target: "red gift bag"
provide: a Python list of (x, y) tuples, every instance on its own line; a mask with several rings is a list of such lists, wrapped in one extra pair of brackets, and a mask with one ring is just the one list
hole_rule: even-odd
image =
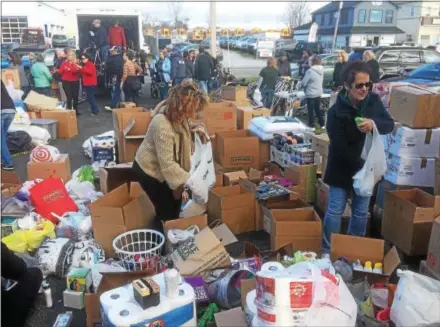
[(35, 211), (43, 217), (49, 220), (55, 224), (59, 222), (57, 218), (52, 215), (52, 213), (62, 216), (67, 212), (74, 212), (78, 211), (78, 207), (74, 201), (70, 197), (63, 183), (61, 178), (54, 178), (50, 177), (37, 184), (30, 189), (30, 199), (35, 208)]

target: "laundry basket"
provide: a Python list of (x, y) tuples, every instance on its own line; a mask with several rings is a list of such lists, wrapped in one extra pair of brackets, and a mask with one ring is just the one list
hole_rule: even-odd
[(163, 234), (154, 230), (144, 229), (139, 229), (123, 233), (113, 240), (113, 248), (118, 257), (125, 268), (130, 271), (151, 270), (158, 272), (160, 268), (161, 254), (162, 248), (165, 242), (165, 238)]

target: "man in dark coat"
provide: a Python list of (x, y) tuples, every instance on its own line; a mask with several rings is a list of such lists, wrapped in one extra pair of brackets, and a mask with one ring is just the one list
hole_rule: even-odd
[(38, 268), (28, 268), (23, 260), (15, 255), (4, 243), (1, 243), (1, 263), (2, 267), (1, 272), (2, 281), (1, 322), (1, 326), (20, 327), (26, 323), (27, 316), (37, 296), (43, 280), (42, 271)]
[(291, 67), (289, 62), (285, 51), (281, 51), (280, 54), (280, 56), (277, 61), (277, 67), (280, 73), (280, 76), (287, 77), (291, 77)]
[(95, 19), (92, 24), (93, 24), (92, 33), (93, 31), (92, 41), (100, 51), (101, 58), (103, 62), (107, 61), (109, 48), (108, 43), (108, 38), (107, 33), (104, 27), (101, 26), (101, 22), (99, 19)]
[(186, 65), (183, 57), (181, 52), (179, 51), (173, 51), (171, 58), (171, 80), (174, 86), (175, 85), (179, 85), (183, 80), (186, 76)]
[(329, 185), (329, 202), (327, 212), (324, 219), (323, 234), (323, 254), (329, 255), (330, 251), (330, 242), (332, 233), (339, 233), (341, 218), (349, 196), (353, 196), (352, 205), (352, 215), (349, 226), (348, 234), (356, 236), (365, 236), (370, 197), (357, 195), (353, 190), (353, 176), (364, 166), (364, 161), (361, 156), (367, 134), (372, 133), (375, 125), (380, 134), (387, 134), (393, 131), (394, 123), (377, 94), (370, 92), (372, 84), (370, 77), (370, 70), (366, 63), (360, 61), (356, 61), (348, 64), (343, 72), (342, 77), (344, 88), (339, 92), (336, 103), (331, 107), (328, 113), (326, 127), (330, 141), (327, 165), (324, 182)]
[(185, 78), (192, 79), (194, 78), (194, 64), (193, 60), (192, 60), (189, 52), (185, 51), (184, 54), (184, 59), (186, 68), (185, 72)]
[(214, 70), (214, 64), (212, 58), (209, 54), (205, 53), (205, 49), (202, 47), (199, 48), (199, 53), (195, 61), (194, 69), (195, 77), (199, 84), (200, 88), (203, 92), (208, 93), (208, 82), (210, 79)]
[(123, 68), (124, 64), (123, 57), (121, 53), (119, 53), (119, 47), (115, 46), (110, 49), (110, 55), (107, 60), (105, 65), (106, 69), (106, 74), (110, 81), (113, 82), (113, 78), (115, 78), (114, 90), (110, 106), (105, 106), (106, 111), (110, 111), (116, 108), (119, 102), (121, 89), (120, 88), (121, 80), (123, 73)]

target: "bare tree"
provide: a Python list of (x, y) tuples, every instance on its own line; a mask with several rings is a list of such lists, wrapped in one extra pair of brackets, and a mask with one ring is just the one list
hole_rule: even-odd
[(291, 29), (295, 28), (306, 23), (310, 20), (310, 10), (309, 6), (305, 0), (300, 2), (290, 2), (287, 4), (286, 11), (284, 16), (284, 20)]
[(172, 20), (174, 23), (175, 27), (179, 27), (178, 25), (182, 23), (181, 15), (182, 15), (183, 6), (183, 2), (181, 1), (174, 1), (169, 3), (169, 9), (171, 13), (172, 19)]

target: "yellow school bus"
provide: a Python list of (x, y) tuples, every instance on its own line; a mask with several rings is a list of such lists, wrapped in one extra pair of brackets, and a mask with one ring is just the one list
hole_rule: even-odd
[(182, 36), (186, 36), (187, 34), (186, 30), (183, 28), (179, 28), (175, 31), (177, 31), (177, 35)]
[(161, 37), (166, 38), (170, 38), (171, 36), (171, 32), (169, 28), (162, 28), (160, 31), (160, 33)]
[(203, 40), (204, 36), (204, 34), (203, 29), (199, 28), (195, 28), (193, 31), (192, 36), (192, 40), (194, 41), (201, 42)]
[(226, 36), (232, 34), (227, 30), (229, 29), (222, 29), (220, 33), (222, 36)]
[(211, 36), (211, 32), (210, 29), (207, 29), (205, 32), (205, 38), (207, 38)]
[(257, 34), (262, 32), (263, 31), (259, 28), (254, 28), (251, 30), (251, 34)]
[(242, 28), (237, 28), (236, 30), (235, 28), (234, 35), (235, 36), (244, 36), (245, 34), (245, 30)]
[(281, 29), (281, 33), (280, 34), (281, 38), (291, 38), (292, 36), (291, 29), (289, 28), (283, 28), (285, 29)]

